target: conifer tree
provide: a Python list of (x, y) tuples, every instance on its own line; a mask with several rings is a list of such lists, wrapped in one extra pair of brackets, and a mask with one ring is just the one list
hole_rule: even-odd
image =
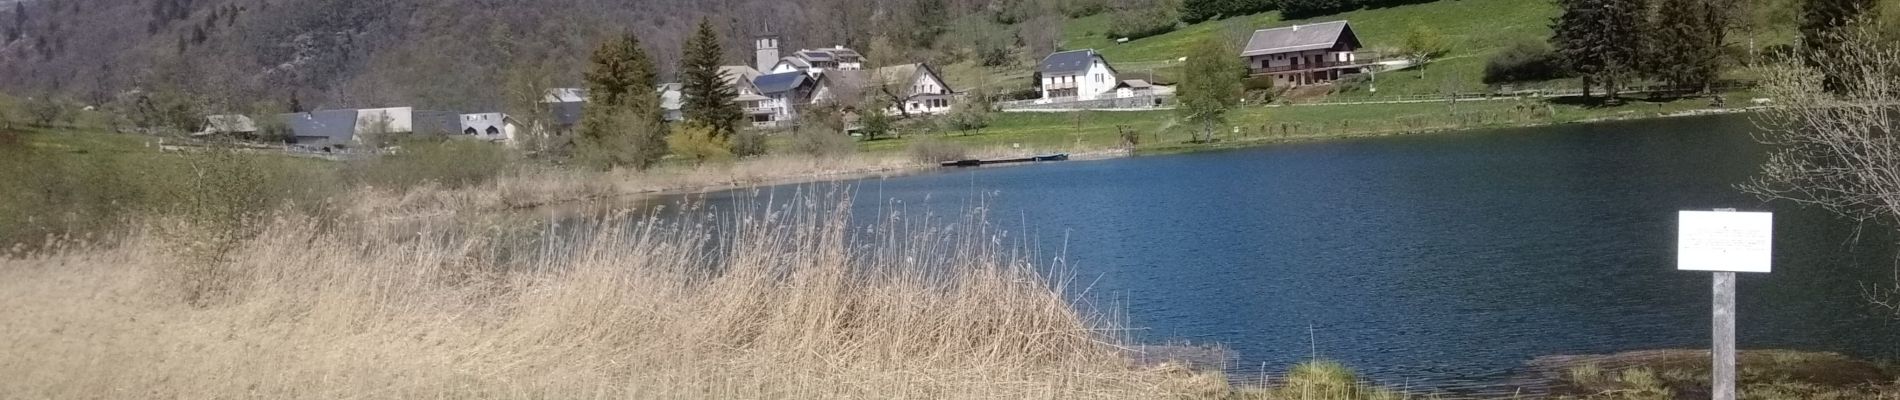
[(626, 167), (645, 168), (658, 161), (666, 153), (665, 133), (656, 88), (656, 74), (653, 66), (636, 36), (628, 34), (603, 43), (593, 53), (592, 62), (585, 75), (589, 93), (579, 137), (575, 138), (576, 152), (583, 162), (602, 168)]
[(1584, 78), (1584, 96), (1588, 97), (1593, 83), (1601, 85), (1612, 102), (1616, 99), (1620, 78), (1629, 76), (1638, 70), (1642, 50), (1644, 29), (1642, 14), (1646, 8), (1642, 0), (1558, 0), (1563, 12), (1554, 22), (1552, 44), (1563, 57), (1568, 67)]
[(1704, 90), (1717, 78), (1721, 53), (1718, 42), (1710, 41), (1711, 37), (1720, 35), (1718, 26), (1711, 26), (1709, 5), (1706, 0), (1663, 0), (1655, 20), (1651, 22), (1652, 29), (1648, 39), (1654, 52), (1648, 57), (1653, 75), (1660, 80), (1683, 89)]
[(701, 123), (710, 128), (715, 137), (728, 138), (736, 132), (738, 123), (743, 119), (743, 112), (736, 103), (737, 92), (721, 69), (721, 58), (724, 53), (720, 43), (720, 39), (709, 20), (702, 19), (697, 30), (684, 46), (679, 73), (682, 86), (682, 110), (685, 119)]

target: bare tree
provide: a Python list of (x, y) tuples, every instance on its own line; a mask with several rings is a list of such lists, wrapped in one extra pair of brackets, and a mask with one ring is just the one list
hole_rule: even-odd
[[(1900, 45), (1883, 39), (1873, 27), (1863, 24), (1830, 37), (1840, 44), (1832, 51), (1817, 55), (1823, 62), (1805, 63), (1801, 54), (1783, 57), (1764, 68), (1763, 93), (1779, 104), (1760, 113), (1757, 120), (1762, 129), (1757, 139), (1775, 147), (1758, 177), (1743, 188), (1766, 199), (1777, 199), (1817, 206), (1855, 220), (1900, 226), (1900, 138), (1894, 137), (1900, 121), (1900, 67)], [(1873, 303), (1884, 305), (1900, 316), (1900, 289), (1868, 288), (1865, 293)], [(1829, 75), (1845, 80), (1844, 90), (1828, 93), (1826, 80)], [(1896, 266), (1896, 277), (1900, 279), (1900, 266)]]

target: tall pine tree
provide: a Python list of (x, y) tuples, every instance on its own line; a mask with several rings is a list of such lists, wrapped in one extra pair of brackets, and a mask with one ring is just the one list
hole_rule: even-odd
[[(1833, 60), (1846, 29), (1861, 19), (1864, 13), (1874, 7), (1874, 0), (1806, 0), (1803, 9), (1803, 19), (1800, 30), (1805, 57), (1810, 66), (1822, 67), (1825, 60)], [(1845, 89), (1845, 80), (1835, 72), (1836, 68), (1820, 68), (1825, 75), (1823, 79), (1824, 90), (1837, 93)]]
[(1721, 52), (1720, 43), (1710, 37), (1720, 37), (1720, 27), (1711, 25), (1718, 22), (1711, 19), (1711, 5), (1705, 0), (1663, 0), (1654, 20), (1649, 40), (1653, 53), (1647, 58), (1653, 76), (1681, 89), (1700, 91), (1708, 89), (1719, 73)]
[(592, 54), (591, 64), (585, 74), (589, 96), (582, 123), (580, 135), (576, 140), (577, 153), (586, 162), (602, 168), (624, 167), (645, 168), (658, 161), (666, 152), (665, 131), (656, 88), (656, 74), (654, 66), (636, 36), (628, 34), (601, 44)]
[(1614, 102), (1618, 94), (1620, 78), (1629, 76), (1638, 70), (1640, 58), (1643, 52), (1643, 13), (1646, 8), (1642, 0), (1558, 0), (1563, 12), (1553, 24), (1552, 44), (1563, 57), (1568, 67), (1583, 77), (1584, 95), (1589, 97), (1592, 84), (1601, 84), (1610, 100)]
[(738, 124), (743, 118), (743, 113), (736, 101), (737, 92), (721, 69), (723, 51), (720, 38), (708, 19), (702, 19), (696, 31), (684, 45), (679, 72), (682, 88), (682, 109), (685, 119), (702, 123), (712, 128), (714, 137), (728, 138), (736, 132)]
[(18, 40), (23, 34), (28, 18), (26, 9), (23, 2), (16, 2), (13, 12), (13, 17), (14, 21), (12, 25), (6, 32), (6, 43)]

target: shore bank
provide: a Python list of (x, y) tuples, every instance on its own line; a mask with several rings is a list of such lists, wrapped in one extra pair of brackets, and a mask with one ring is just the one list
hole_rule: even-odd
[[(453, 204), (464, 210), (512, 210), (533, 209), (594, 201), (623, 202), (658, 196), (699, 193), (763, 186), (844, 181), (925, 173), (946, 168), (912, 159), (899, 145), (910, 139), (888, 139), (861, 143), (858, 155), (826, 159), (795, 156), (769, 156), (718, 164), (664, 167), (643, 172), (627, 171), (597, 172), (554, 169), (534, 169), (503, 177), (491, 187), (478, 187), (446, 191), (425, 189), (411, 193), (386, 192), (365, 194), (375, 200), (365, 204), (424, 212)], [(1149, 113), (1138, 120), (1119, 118), (1089, 122), (1080, 129), (1088, 130), (1119, 126), (1132, 130), (1135, 123), (1155, 126), (1144, 135), (1166, 141), (1138, 143), (1132, 150), (1118, 142), (1110, 144), (1100, 142), (1099, 131), (1068, 136), (1040, 120), (1009, 122), (1018, 126), (991, 133), (971, 135), (929, 135), (967, 146), (982, 146), (970, 153), (974, 158), (1001, 158), (1065, 152), (1076, 161), (1109, 159), (1134, 156), (1183, 153), (1359, 138), (1450, 133), (1480, 130), (1745, 113), (1757, 108), (1684, 108), (1655, 112), (1637, 112), (1612, 108), (1566, 118), (1533, 117), (1515, 118), (1464, 117), (1433, 123), (1360, 124), (1355, 128), (1349, 119), (1330, 130), (1304, 124), (1300, 118), (1281, 123), (1244, 128), (1240, 119), (1214, 142), (1196, 143), (1185, 140), (1191, 135), (1172, 123), (1172, 113)], [(1045, 130), (1033, 136), (1040, 138), (1075, 137), (1068, 147), (1042, 142), (1009, 142), (1016, 130), (1039, 126)], [(1523, 111), (1519, 108), (1486, 109), (1471, 112)], [(1264, 132), (1275, 129), (1286, 129), (1284, 135)], [(1259, 115), (1241, 113), (1249, 118)]]

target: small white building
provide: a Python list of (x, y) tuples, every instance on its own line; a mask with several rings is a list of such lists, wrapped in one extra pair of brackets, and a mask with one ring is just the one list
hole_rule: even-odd
[(1041, 62), (1038, 69), (1041, 75), (1041, 82), (1042, 102), (1088, 101), (1111, 97), (1117, 86), (1121, 83), (1114, 68), (1098, 53), (1091, 49), (1055, 53), (1048, 56)]
[(520, 128), (512, 118), (502, 113), (478, 113), (474, 114), (461, 114), (459, 120), (461, 131), (457, 137), (512, 144), (516, 142)]

